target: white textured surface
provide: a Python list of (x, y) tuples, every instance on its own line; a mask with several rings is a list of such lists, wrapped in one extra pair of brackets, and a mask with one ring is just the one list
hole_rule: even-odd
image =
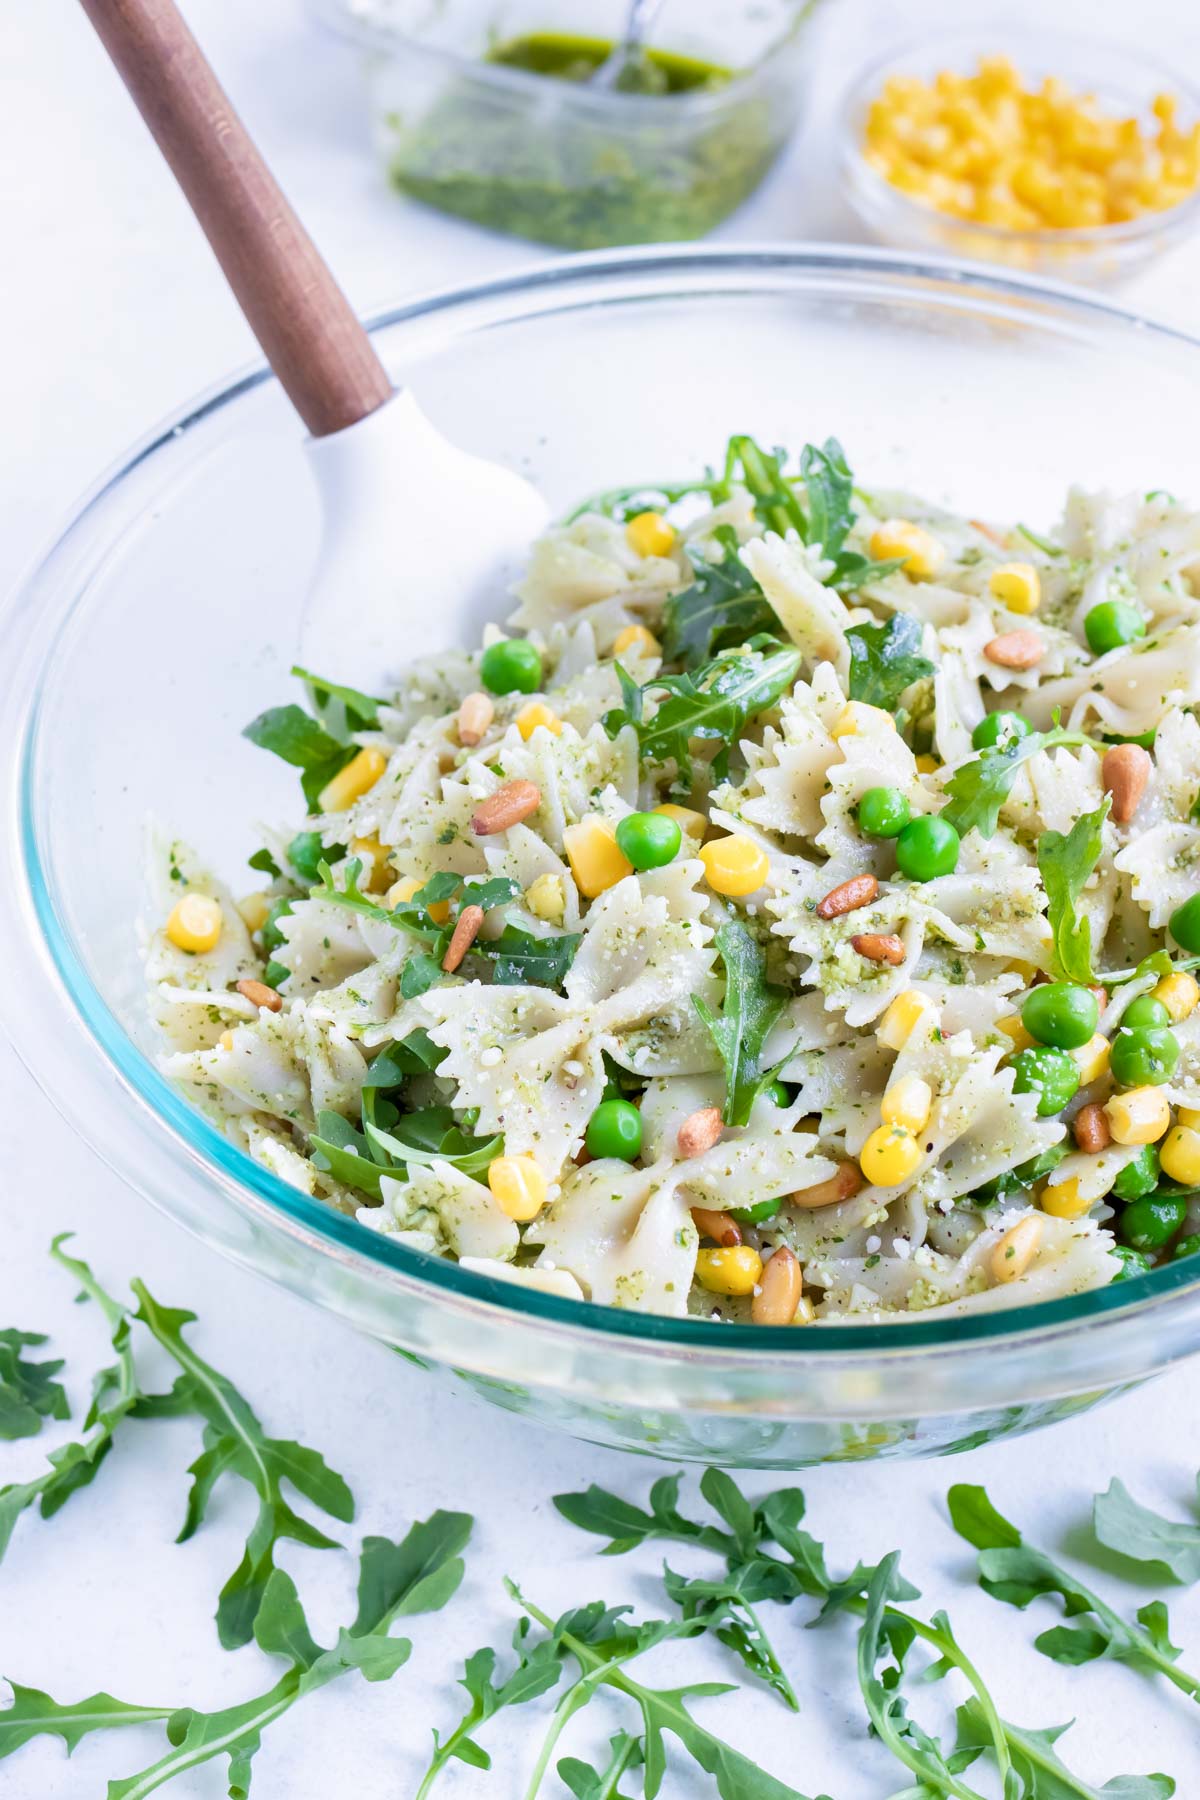
[[(258, 1800), (408, 1800), (427, 1749), (429, 1725), (453, 1722), (457, 1658), (510, 1632), (499, 1578), (510, 1571), (550, 1610), (596, 1595), (654, 1607), (653, 1556), (597, 1564), (588, 1541), (555, 1520), (548, 1495), (595, 1479), (640, 1496), (656, 1469), (572, 1443), (445, 1392), (380, 1349), (218, 1261), (134, 1199), (78, 1144), (3, 1049), (0, 1082), (6, 1229), (0, 1266), (0, 1322), (56, 1330), (55, 1350), (70, 1356), (75, 1402), (104, 1351), (95, 1317), (71, 1308), (69, 1288), (43, 1254), (52, 1231), (70, 1228), (110, 1285), (139, 1272), (163, 1298), (198, 1311), (197, 1345), (242, 1382), (271, 1432), (315, 1444), (350, 1478), (361, 1503), (357, 1529), (392, 1532), (439, 1504), (477, 1511), (480, 1521), (463, 1598), (443, 1616), (415, 1624), (413, 1664), (383, 1688), (346, 1680), (305, 1704), (271, 1732), (254, 1767)], [(0, 46), (0, 165), (5, 171), (6, 278), (0, 284), (6, 430), (0, 450), (0, 578), (6, 586), (84, 484), (149, 422), (252, 355), (253, 347), (195, 229), (74, 7), (10, 7)], [(1122, 1771), (1171, 1771), (1185, 1800), (1200, 1792), (1200, 1748), (1187, 1703), (1117, 1667), (1061, 1670), (1029, 1650), (1037, 1624), (980, 1596), (939, 1508), (951, 1479), (987, 1480), (996, 1497), (1055, 1547), (1082, 1516), (1086, 1497), (1119, 1471), (1157, 1504), (1185, 1508), (1200, 1452), (1193, 1374), (1185, 1372), (1058, 1430), (946, 1463), (829, 1469), (807, 1477), (812, 1522), (838, 1566), (904, 1545), (907, 1570), (952, 1617), (1012, 1718), (1038, 1725), (1080, 1716), (1067, 1758), (1097, 1784)], [(243, 1497), (218, 1496), (209, 1525), (185, 1548), (172, 1545), (198, 1429), (188, 1422), (130, 1427), (93, 1488), (49, 1524), (24, 1519), (0, 1575), (0, 1670), (68, 1699), (101, 1687), (142, 1703), (228, 1704), (270, 1684), (269, 1664), (255, 1651), (221, 1653), (209, 1618), (217, 1589), (237, 1560), (250, 1513)], [(388, 194), (363, 148), (354, 63), (299, 22), (290, 0), (197, 0), (188, 11), (248, 121), (359, 308), (367, 310), (407, 292), (532, 260), (540, 253), (410, 208)], [(900, 1772), (866, 1737), (854, 1688), (852, 1633), (802, 1634), (802, 1606), (777, 1631), (806, 1705), (797, 1722), (767, 1699), (708, 1703), (707, 1716), (801, 1790), (867, 1800), (901, 1787)], [(70, 1762), (47, 1740), (0, 1765), (0, 1794), (27, 1800), (87, 1800), (158, 1753), (158, 1734), (142, 1730), (86, 1741)], [(844, 235), (821, 118), (725, 236)], [(890, 36), (955, 9), (844, 0), (826, 22), (826, 114), (846, 70)], [(456, 1765), (441, 1792), (518, 1800), (533, 1747), (528, 1711), (490, 1733), (498, 1770), (489, 1778)], [(1187, 328), (1200, 326), (1200, 243), (1129, 289), (1128, 299)], [(347, 1614), (350, 1558), (290, 1553), (319, 1636)], [(1142, 36), (1196, 74), (1200, 27), (1183, 0), (1150, 0), (1135, 11)], [(1045, 21), (1132, 30), (1135, 16), (1112, 0), (1050, 0), (1029, 12)], [(0, 1448), (2, 1478), (32, 1474), (42, 1459), (40, 1442)], [(1176, 1604), (1176, 1635), (1200, 1662), (1200, 1603)], [(225, 1786), (214, 1764), (167, 1791), (214, 1800)], [(688, 1651), (688, 1670), (719, 1679), (723, 1659)], [(683, 1776), (669, 1793), (707, 1794), (709, 1784)], [(598, 1707), (592, 1742), (614, 1724)]]

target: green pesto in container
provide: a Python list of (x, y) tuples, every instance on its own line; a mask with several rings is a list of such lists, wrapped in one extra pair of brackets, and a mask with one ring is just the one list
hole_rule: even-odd
[[(688, 106), (686, 97), (715, 94), (737, 82), (737, 71), (671, 52), (647, 48), (626, 72), (616, 93), (597, 93), (591, 105), (561, 91), (585, 84), (615, 48), (611, 40), (544, 31), (503, 42), (491, 49), (477, 76), (457, 76), (418, 117), (390, 114), (389, 173), (397, 188), (431, 205), (498, 231), (572, 248), (695, 238), (705, 234), (754, 190), (782, 145), (786, 130), (761, 91), (713, 108)], [(489, 65), (546, 77), (545, 88), (514, 90), (485, 76)], [(639, 104), (660, 98), (662, 107)]]

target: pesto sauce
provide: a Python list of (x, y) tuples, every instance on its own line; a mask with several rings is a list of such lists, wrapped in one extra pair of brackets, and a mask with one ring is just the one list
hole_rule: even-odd
[[(620, 243), (691, 239), (703, 236), (754, 190), (781, 147), (785, 128), (760, 93), (700, 116), (671, 119), (671, 96), (717, 90), (734, 80), (738, 72), (674, 53), (647, 49), (623, 84), (623, 92), (664, 98), (663, 112), (644, 123), (606, 119), (601, 95), (594, 113), (568, 103), (508, 92), (471, 76), (450, 83), (422, 115), (393, 113), (386, 121), (393, 135), (389, 161), (390, 179), (402, 191), (439, 209), (500, 231), (569, 248), (598, 248)], [(485, 61), (567, 84), (584, 84), (612, 51), (612, 40), (546, 32), (518, 37), (493, 47)]]

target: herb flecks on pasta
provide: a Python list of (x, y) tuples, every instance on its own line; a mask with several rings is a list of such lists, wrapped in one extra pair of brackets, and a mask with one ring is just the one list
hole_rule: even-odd
[(806, 445), (798, 459), (735, 436), (718, 468), (692, 482), (609, 490), (534, 543), (508, 636), (492, 627), (482, 649), (425, 660), (379, 697), (298, 668), (308, 702), (272, 706), (245, 733), (299, 771), (302, 801), (289, 828), (264, 830), (251, 862), (263, 885), (236, 900), (182, 842), (156, 843), (146, 977), (168, 1071), (251, 1157), (289, 1183), (409, 1246), (562, 1298), (771, 1326), (970, 1312), (1095, 1289), (1200, 1245), (1200, 516), (1162, 491), (1116, 499), (1073, 490), (1053, 531), (956, 516), (904, 493), (860, 492), (840, 444)]

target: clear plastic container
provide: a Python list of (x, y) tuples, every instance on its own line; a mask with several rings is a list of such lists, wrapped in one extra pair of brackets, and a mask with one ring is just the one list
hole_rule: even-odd
[(502, 47), (534, 37), (612, 42), (620, 36), (627, 0), (570, 0), (551, 9), (528, 0), (454, 0), (432, 7), (424, 0), (313, 0), (318, 17), (363, 47), (373, 134), (389, 178), (400, 190), (448, 213), (514, 235), (572, 248), (702, 237), (754, 191), (797, 123), (804, 103), (809, 60), (804, 25), (818, 0), (668, 0), (655, 22), (650, 47), (677, 59), (675, 71), (707, 65), (732, 72), (729, 80), (658, 94), (614, 92), (486, 59)]
[[(316, 500), (297, 422), (274, 382), (255, 370), (166, 422), (98, 486), (0, 617), (0, 939), (5, 949), (0, 1015), (20, 1054), (68, 1120), (128, 1182), (209, 1244), (510, 1410), (599, 1442), (676, 1457), (766, 1467), (949, 1451), (1061, 1417), (1200, 1348), (1200, 1257), (1089, 1294), (962, 1317), (777, 1329), (648, 1316), (525, 1291), (409, 1249), (289, 1187), (238, 1149), (158, 1073), (135, 926), (145, 904), (143, 838), (148, 815), (179, 831), (232, 880), (261, 842), (255, 821), (294, 817), (295, 774), (238, 735), (249, 717), (294, 694), (288, 673), (317, 538)], [(529, 473), (556, 511), (613, 483), (699, 474), (735, 429), (793, 446), (837, 432), (864, 482), (910, 487), (969, 512), (1050, 523), (1070, 482), (1200, 494), (1191, 392), (1200, 378), (1200, 342), (1094, 300), (976, 270), (860, 250), (781, 248), (636, 252), (579, 258), (404, 305), (374, 323), (382, 357), (456, 443)], [(397, 660), (454, 640), (466, 622), (431, 616), (412, 593), (397, 616)]]
[(854, 79), (843, 101), (839, 129), (842, 184), (850, 206), (875, 238), (889, 245), (1000, 263), (1014, 270), (1103, 286), (1128, 278), (1200, 225), (1200, 190), (1167, 210), (1146, 213), (1130, 221), (1086, 228), (1009, 229), (957, 218), (900, 190), (867, 161), (862, 151), (864, 126), (870, 106), (890, 76), (908, 75), (931, 81), (942, 69), (964, 74), (975, 71), (981, 56), (1006, 55), (1029, 83), (1057, 76), (1077, 91), (1093, 94), (1105, 109), (1149, 123), (1152, 99), (1165, 89), (1180, 99), (1180, 122), (1185, 128), (1200, 118), (1200, 93), (1175, 69), (1166, 67), (1129, 45), (997, 23), (895, 46), (870, 64)]

